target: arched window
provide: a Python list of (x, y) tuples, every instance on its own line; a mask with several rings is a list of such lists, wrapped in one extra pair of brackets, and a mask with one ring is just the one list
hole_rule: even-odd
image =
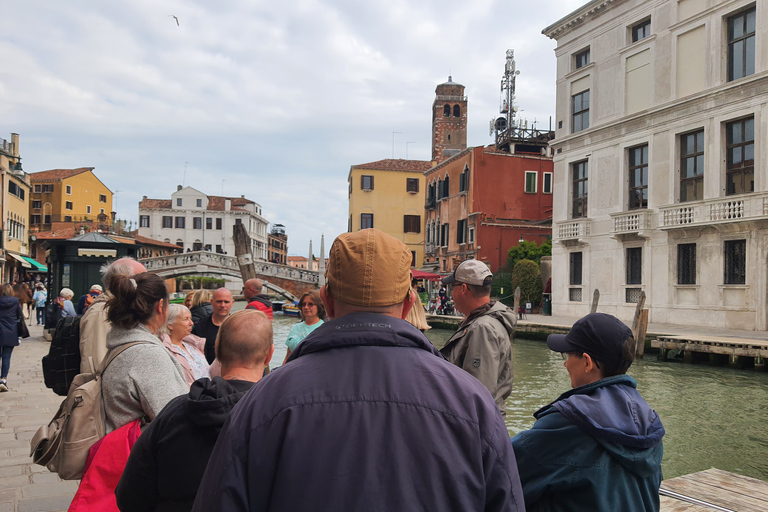
[(442, 199), (443, 195), (443, 184), (441, 179), (438, 179), (437, 184), (437, 198), (438, 200)]
[(447, 174), (443, 182), (443, 197), (447, 197), (446, 198), (450, 196), (450, 182), (449, 177)]
[(453, 116), (456, 117), (460, 117), (461, 115), (461, 109), (459, 105), (455, 105), (453, 108)]
[(444, 107), (444, 117), (450, 117), (451, 113), (451, 110), (450, 105), (446, 104)]

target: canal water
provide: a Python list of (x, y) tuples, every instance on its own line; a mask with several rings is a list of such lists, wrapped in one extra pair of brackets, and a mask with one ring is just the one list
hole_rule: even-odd
[[(659, 362), (654, 354), (648, 354), (645, 359), (636, 361), (627, 373), (637, 380), (640, 393), (659, 414), (665, 427), (663, 468), (664, 478), (670, 478), (714, 467), (768, 481), (768, 373), (672, 362)], [(543, 342), (515, 338), (513, 343), (514, 379), (513, 391), (507, 401), (506, 425), (511, 436), (532, 426), (534, 422), (532, 414), (570, 388), (569, 380), (560, 355), (549, 351)], [(286, 353), (285, 341), (292, 325), (299, 321), (295, 318), (276, 315), (274, 321), (275, 354), (271, 364), (272, 368), (281, 365)], [(433, 329), (427, 332), (428, 338), (438, 346), (442, 346), (453, 331)], [(242, 309), (245, 304), (238, 301), (234, 309)]]

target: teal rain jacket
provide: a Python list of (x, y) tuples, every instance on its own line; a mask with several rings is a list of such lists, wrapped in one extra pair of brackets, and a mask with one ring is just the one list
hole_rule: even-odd
[(658, 511), (660, 506), (658, 490), (662, 479), (661, 463), (663, 451), (662, 438), (665, 432), (658, 415), (637, 392), (635, 379), (625, 375), (618, 375), (570, 390), (534, 414), (537, 420), (531, 430), (522, 432), (512, 439), (528, 511)]

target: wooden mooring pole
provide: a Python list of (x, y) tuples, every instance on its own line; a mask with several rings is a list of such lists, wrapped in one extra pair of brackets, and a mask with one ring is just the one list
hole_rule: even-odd
[(593, 298), (591, 306), (590, 313), (596, 313), (600, 296), (600, 293), (598, 289), (595, 289), (593, 293)]
[(235, 255), (237, 259), (241, 273), (243, 284), (248, 280), (257, 277), (251, 249), (250, 239), (243, 224), (235, 224), (233, 227), (233, 239), (235, 246)]
[(648, 310), (644, 309), (646, 298), (645, 292), (641, 290), (634, 317), (632, 328), (632, 332), (636, 342), (636, 357), (641, 358), (642, 360), (644, 354), (645, 338), (648, 319)]

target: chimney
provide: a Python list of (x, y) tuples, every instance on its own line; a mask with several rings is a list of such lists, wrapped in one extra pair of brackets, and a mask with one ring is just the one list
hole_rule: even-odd
[(243, 195), (240, 196), (242, 197), (240, 198), (245, 199), (245, 196)]
[(19, 152), (19, 134), (15, 133), (11, 133), (11, 145), (12, 143), (11, 153), (13, 156), (18, 157), (20, 153)]
[(142, 201), (146, 201), (147, 200), (147, 196), (145, 195), (144, 194)]
[(177, 185), (177, 191), (181, 191), (183, 187), (181, 186), (183, 185)]
[(231, 199), (227, 198), (225, 198), (225, 211), (230, 211), (231, 209)]

